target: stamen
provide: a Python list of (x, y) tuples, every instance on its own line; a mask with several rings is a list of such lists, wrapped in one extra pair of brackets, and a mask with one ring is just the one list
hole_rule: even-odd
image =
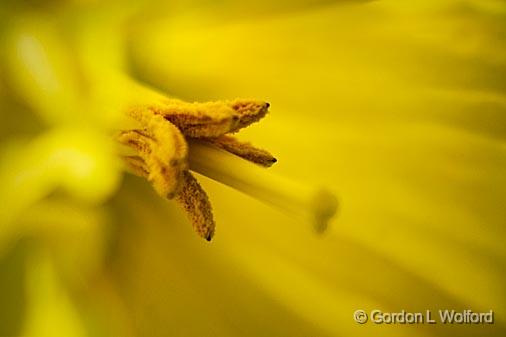
[(183, 174), (183, 181), (181, 190), (176, 199), (186, 212), (187, 215), (194, 229), (198, 234), (200, 236), (210, 242), (215, 232), (215, 224), (212, 212), (212, 207), (206, 193), (190, 172), (186, 171)]
[(156, 104), (147, 105), (154, 114), (162, 116), (177, 127), (186, 136), (197, 138), (211, 138), (218, 137), (224, 134), (236, 132), (245, 127), (262, 119), (268, 113), (269, 103), (263, 101), (251, 100), (220, 101), (201, 103), (189, 103), (175, 99), (169, 99), (167, 98)]
[[(117, 137), (119, 143), (129, 147), (133, 150), (133, 154), (124, 154), (124, 159), (129, 167), (134, 173), (142, 176), (147, 173), (147, 178), (153, 185), (158, 194), (169, 199), (173, 198), (178, 192), (180, 185), (182, 172), (187, 169), (187, 147), (185, 139), (178, 129), (173, 125), (160, 116), (152, 116), (145, 124), (145, 129), (138, 129), (121, 131)], [(133, 157), (137, 157), (145, 164), (141, 166), (139, 160), (133, 160)]]
[(205, 139), (205, 141), (214, 145), (224, 150), (249, 161), (254, 163), (265, 167), (269, 167), (273, 165), (277, 160), (267, 151), (256, 147), (251, 144), (246, 142), (242, 142), (238, 140), (234, 137), (229, 135), (223, 135), (216, 138)]
[(314, 188), (271, 173), (259, 166), (250, 163), (211, 144), (196, 140), (189, 140), (189, 160), (190, 170), (194, 171), (238, 190), (264, 202), (285, 210), (307, 221), (312, 222), (316, 231), (321, 232), (325, 231), (329, 221), (337, 211), (338, 205), (337, 198), (329, 191), (323, 188)]

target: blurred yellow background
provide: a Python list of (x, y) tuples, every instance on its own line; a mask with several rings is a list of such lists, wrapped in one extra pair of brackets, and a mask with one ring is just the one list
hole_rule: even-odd
[[(1, 1), (0, 12), (0, 336), (306, 336), (506, 336), (506, 2), (500, 0), (256, 1), (84, 1)], [(192, 102), (242, 97), (263, 99), (271, 103), (271, 114), (261, 123), (241, 132), (240, 138), (271, 150), (279, 160), (271, 171), (310, 184), (327, 186), (338, 194), (341, 206), (326, 235), (316, 236), (307, 225), (259, 201), (198, 175), (212, 202), (217, 224), (217, 235), (210, 245), (196, 236), (183, 213), (171, 202), (159, 198), (146, 181), (123, 173), (109, 134), (119, 123), (118, 108), (130, 95), (119, 83), (124, 75), (173, 96)], [(412, 312), (443, 309), (495, 311), (495, 324), (357, 324), (352, 317), (355, 309)]]

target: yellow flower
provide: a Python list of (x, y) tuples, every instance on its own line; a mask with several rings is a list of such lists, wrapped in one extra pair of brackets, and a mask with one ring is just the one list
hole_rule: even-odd
[[(125, 2), (63, 1), (44, 4), (1, 5), (0, 135), (2, 155), (0, 162), (0, 297), (2, 301), (0, 335), (73, 336), (450, 336), (505, 335), (506, 328), (504, 218), (506, 152), (505, 135), (506, 51), (504, 41), (506, 6), (500, 0), (354, 1), (202, 1), (192, 2), (131, 1)], [(161, 136), (184, 133), (179, 142), (165, 142), (169, 157), (186, 158), (174, 144), (190, 147), (186, 162), (195, 175), (211, 198), (220, 235), (208, 246), (193, 236), (182, 211), (153, 192), (143, 179), (122, 175), (115, 142), (116, 132), (140, 128), (123, 120), (124, 112), (139, 102), (153, 104), (153, 90), (184, 100), (204, 102), (237, 97), (259, 97), (273, 104), (273, 113), (258, 127), (241, 130), (241, 137), (266, 146), (280, 161), (268, 170), (238, 159), (244, 148), (227, 137), (203, 143), (185, 135), (183, 127), (152, 115), (147, 121), (165, 130)], [(352, 317), (357, 310), (392, 312), (419, 312), (445, 310), (494, 312), (494, 324), (357, 324)], [(291, 217), (252, 198), (216, 183), (216, 179), (307, 219), (324, 210), (310, 210), (315, 192), (278, 176), (337, 191), (342, 201), (339, 216), (324, 236), (317, 236)], [(186, 166), (180, 165), (179, 179), (169, 179), (173, 184), (188, 179)], [(140, 168), (148, 164), (142, 156), (129, 159)], [(202, 196), (199, 186), (189, 181), (192, 196)], [(153, 184), (164, 194), (178, 187)]]

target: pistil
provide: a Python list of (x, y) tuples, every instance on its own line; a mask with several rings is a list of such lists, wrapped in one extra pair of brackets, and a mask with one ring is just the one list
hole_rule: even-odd
[(197, 140), (189, 140), (189, 163), (190, 169), (207, 177), (238, 190), (268, 204), (275, 206), (292, 214), (303, 220), (311, 222), (317, 232), (323, 232), (327, 228), (329, 220), (334, 216), (338, 207), (338, 201), (334, 194), (325, 188), (312, 187), (272, 173), (261, 167), (227, 152), (209, 143)]

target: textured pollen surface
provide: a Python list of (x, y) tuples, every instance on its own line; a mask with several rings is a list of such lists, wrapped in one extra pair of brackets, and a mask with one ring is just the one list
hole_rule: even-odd
[(210, 241), (214, 235), (215, 227), (211, 205), (207, 195), (194, 176), (190, 173), (188, 165), (188, 145), (185, 137), (199, 139), (249, 161), (265, 167), (271, 166), (276, 160), (271, 154), (248, 143), (242, 142), (227, 134), (235, 132), (263, 118), (268, 113), (269, 103), (253, 100), (241, 100), (200, 103), (188, 103), (175, 99), (170, 99), (155, 93), (148, 92), (144, 94), (149, 97), (141, 103), (130, 106), (125, 110), (130, 122), (136, 122), (128, 129), (120, 132), (117, 139), (122, 144), (128, 147), (128, 151), (123, 155), (123, 160), (132, 173), (145, 178), (151, 183), (158, 194), (169, 199), (175, 198), (185, 211), (198, 235)]
[(215, 231), (215, 224), (212, 212), (212, 208), (207, 195), (201, 186), (191, 173), (186, 170), (183, 174), (183, 182), (181, 190), (176, 199), (186, 212), (197, 234), (209, 241), (212, 239)]
[(117, 140), (123, 144), (132, 147), (137, 153), (139, 157), (131, 156), (126, 157), (127, 164), (135, 171), (134, 173), (145, 176), (147, 173), (147, 179), (151, 182), (157, 193), (164, 197), (173, 198), (177, 192), (181, 181), (181, 175), (183, 171), (187, 169), (187, 145), (184, 138), (176, 127), (159, 116), (153, 116), (146, 122), (142, 116), (136, 113), (135, 117), (141, 124), (146, 125), (144, 129), (129, 130), (121, 132)]
[(242, 142), (236, 139), (234, 136), (224, 135), (219, 137), (208, 140), (209, 143), (214, 145), (242, 158), (259, 165), (266, 167), (270, 167), (277, 161), (275, 157), (271, 155), (268, 151), (255, 147), (251, 144), (246, 142)]
[(231, 132), (235, 132), (263, 118), (267, 113), (269, 104), (261, 101), (247, 100), (223, 101), (200, 103), (187, 103), (179, 100), (171, 99), (167, 99), (163, 105), (159, 105), (151, 108), (155, 114), (160, 115), (178, 127), (185, 136), (197, 138), (211, 138), (220, 136)]

